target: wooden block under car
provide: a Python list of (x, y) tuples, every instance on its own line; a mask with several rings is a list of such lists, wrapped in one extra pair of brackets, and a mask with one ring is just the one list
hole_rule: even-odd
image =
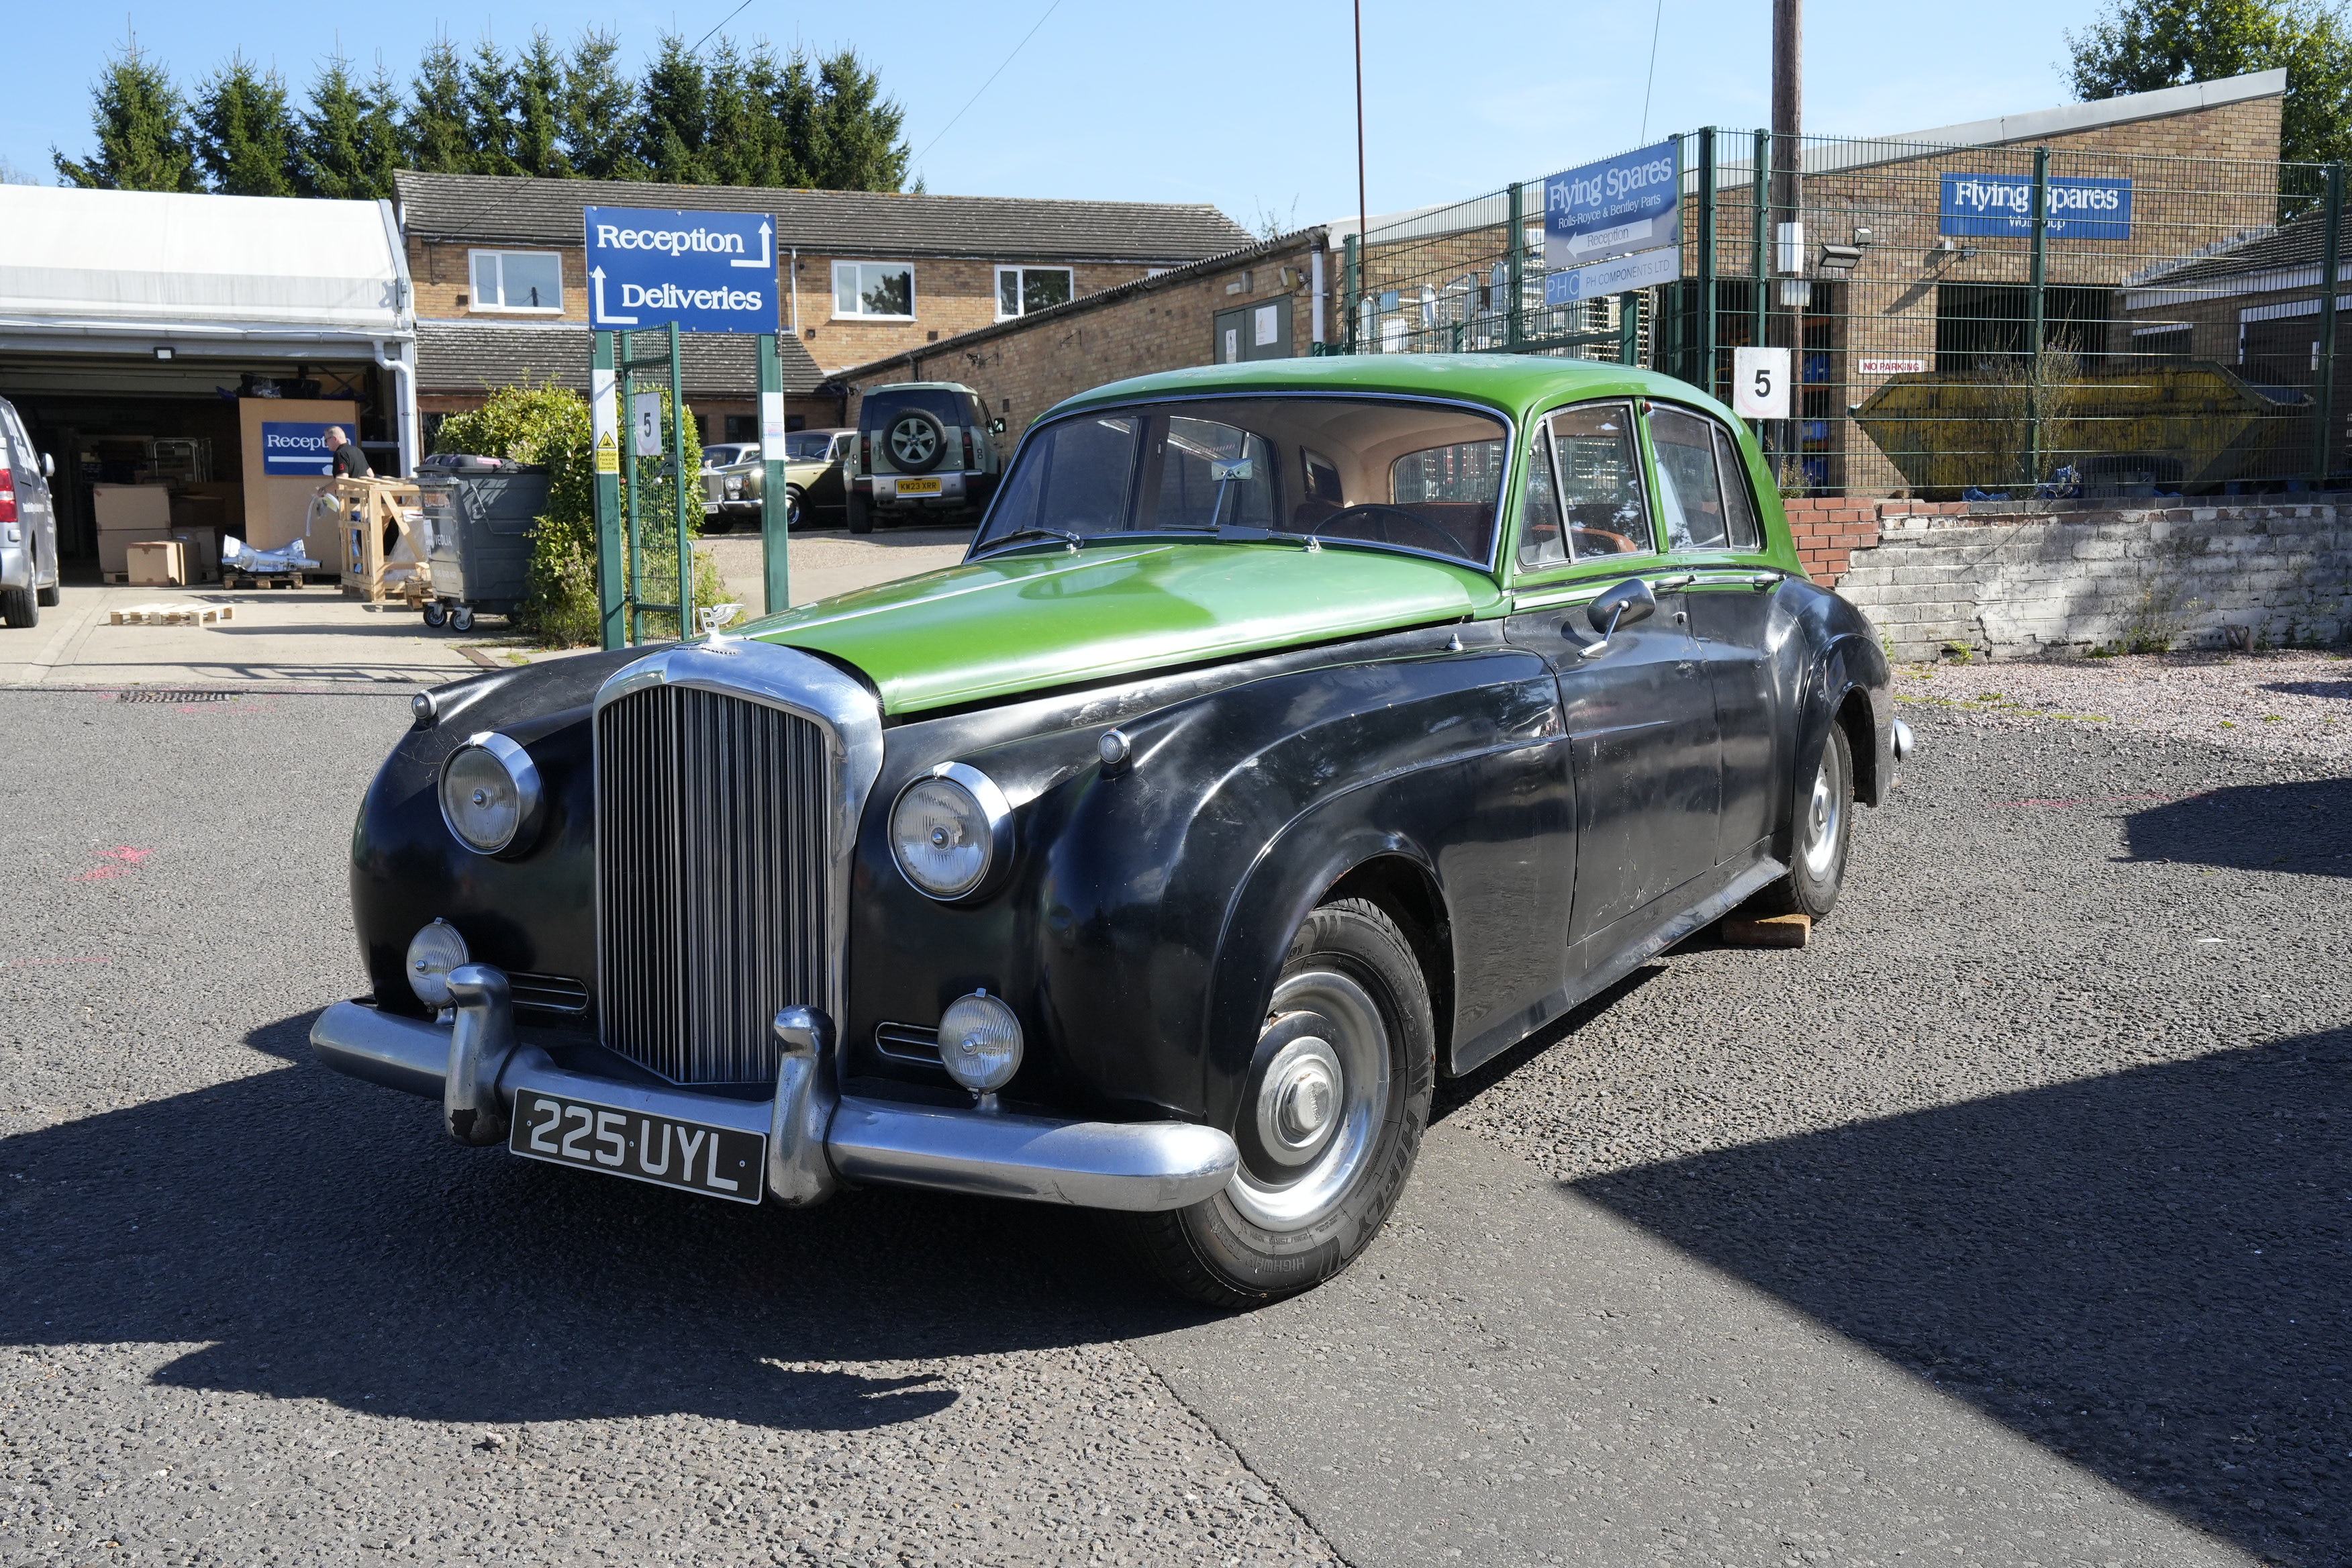
[(1742, 947), (1801, 949), (1808, 945), (1811, 918), (1803, 914), (1788, 914), (1759, 918), (1729, 917), (1721, 921), (1721, 938), (1727, 944)]
[(126, 552), (126, 569), (131, 585), (144, 586), (184, 586), (187, 582), (185, 546), (178, 540), (166, 539), (139, 542), (128, 545)]

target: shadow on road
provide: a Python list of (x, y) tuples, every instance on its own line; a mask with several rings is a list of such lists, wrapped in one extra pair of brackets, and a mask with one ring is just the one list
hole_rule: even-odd
[(781, 1428), (859, 1429), (922, 1417), (956, 1401), (956, 1389), (920, 1366), (869, 1376), (824, 1363), (921, 1361), (1159, 1332), (1193, 1319), (1111, 1263), (1088, 1216), (1050, 1207), (878, 1192), (851, 1193), (804, 1215), (719, 1204), (619, 1181), (599, 1181), (444, 1140), (430, 1103), (332, 1075), (310, 1058), (308, 1015), (257, 1030), (247, 1043), (294, 1064), (202, 1090), (18, 1136), (0, 1143), (0, 1342), (204, 1342), (154, 1373), (163, 1384), (324, 1400), (376, 1415), (487, 1423), (691, 1414)]
[(2352, 1561), (2352, 1489), (2345, 1487), (2352, 1418), (2352, 1030), (2334, 1032), (1672, 1162), (1578, 1183), (1576, 1189), (1717, 1267), (1776, 1294), (2115, 1485), (2278, 1562), (2316, 1564)]
[(2352, 777), (2220, 788), (2133, 813), (2125, 821), (2126, 842), (2132, 859), (2182, 862), (2250, 870), (2286, 869), (2309, 874), (2352, 876)]

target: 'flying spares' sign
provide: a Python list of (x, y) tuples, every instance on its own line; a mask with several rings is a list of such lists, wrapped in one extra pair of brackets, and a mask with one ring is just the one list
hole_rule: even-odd
[[(2026, 175), (1947, 173), (1942, 175), (1939, 233), (1951, 237), (2021, 236), (2032, 233), (2032, 179)], [(2048, 181), (2048, 233), (2052, 238), (2128, 239), (2132, 205), (2132, 181), (2127, 178), (2051, 177)]]
[(767, 215), (588, 206), (584, 213), (592, 326), (608, 330), (636, 330), (676, 322), (682, 331), (727, 333), (770, 333), (777, 331), (775, 249), (772, 220)]

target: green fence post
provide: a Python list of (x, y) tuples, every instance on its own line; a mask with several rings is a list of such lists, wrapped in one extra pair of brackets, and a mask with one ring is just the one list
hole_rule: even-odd
[[(1753, 132), (1751, 268), (1750, 345), (1760, 348), (1767, 345), (1769, 234), (1769, 174), (1771, 153), (1771, 132), (1766, 128)], [(1759, 439), (1768, 447), (1768, 463), (1777, 474), (1777, 458), (1770, 457), (1769, 427), (1778, 422), (1758, 421)]]
[(1619, 295), (1619, 363), (1627, 367), (1635, 364), (1639, 352), (1639, 315), (1643, 295), (1640, 290), (1630, 290)]
[(1360, 306), (1360, 298), (1361, 279), (1360, 276), (1360, 236), (1350, 235), (1345, 237), (1343, 264), (1345, 327), (1343, 340), (1346, 353), (1352, 354), (1360, 352), (1357, 342)]
[(634, 406), (638, 377), (632, 364), (635, 334), (623, 332), (616, 339), (622, 373), (619, 379), (620, 421), (632, 435), (620, 444), (625, 529), (625, 641), (632, 646), (643, 643), (641, 516), (641, 469), (637, 459)]
[(2030, 314), (2026, 366), (2028, 402), (2027, 416), (2027, 470), (2024, 480), (2029, 489), (2040, 482), (2042, 467), (2039, 373), (2044, 336), (2047, 258), (2049, 149), (2043, 146), (2035, 148), (2032, 192)]
[(1699, 284), (1701, 295), (1699, 315), (1699, 374), (1692, 379), (1712, 396), (1717, 391), (1716, 359), (1719, 333), (1718, 325), (1717, 231), (1717, 173), (1716, 130), (1710, 126), (1699, 131), (1700, 234)]
[(592, 334), (592, 437), (594, 467), (593, 501), (596, 554), (595, 565), (601, 647), (609, 651), (625, 646), (626, 631), (624, 620), (624, 552), (622, 539), (618, 394), (614, 359), (614, 333), (598, 330)]
[(667, 342), (671, 422), (669, 434), (670, 465), (675, 506), (676, 564), (677, 582), (677, 637), (682, 641), (694, 635), (692, 578), (693, 574), (692, 539), (694, 530), (689, 519), (689, 479), (692, 471), (688, 469), (685, 436), (687, 414), (683, 401), (679, 329), (674, 320), (667, 327)]
[(1522, 184), (1515, 179), (1507, 186), (1507, 285), (1509, 292), (1506, 333), (1507, 350), (1517, 353), (1523, 340), (1522, 307), (1525, 241)]
[(2334, 462), (2333, 410), (2336, 331), (2336, 315), (2344, 165), (2339, 162), (2327, 164), (2324, 219), (2324, 246), (2320, 266), (2321, 289), (2318, 379), (2315, 390), (2314, 472), (2315, 489), (2326, 489), (2330, 485)]
[(765, 614), (778, 614), (789, 606), (789, 549), (790, 507), (785, 469), (786, 423), (776, 333), (764, 333), (758, 338), (758, 383), (762, 467), (763, 608)]

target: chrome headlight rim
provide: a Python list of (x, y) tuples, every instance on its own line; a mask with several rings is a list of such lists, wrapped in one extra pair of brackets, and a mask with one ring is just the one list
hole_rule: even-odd
[[(999, 886), (1012, 860), (1014, 847), (1014, 830), (1011, 805), (996, 783), (978, 768), (961, 762), (942, 763), (910, 778), (895, 795), (886, 824), (893, 860), (906, 883), (926, 898), (943, 904), (968, 903), (986, 897)], [(919, 786), (941, 781), (960, 787), (971, 800), (980, 816), (984, 858), (979, 873), (968, 885), (952, 890), (939, 890), (926, 886), (900, 852), (898, 821), (908, 795)]]
[[(492, 858), (515, 855), (527, 850), (535, 840), (544, 812), (544, 794), (540, 774), (526, 748), (498, 731), (484, 731), (471, 736), (445, 758), (436, 776), (436, 796), (446, 826), (457, 842), (475, 853)], [(468, 752), (485, 752), (501, 765), (514, 787), (517, 805), (515, 826), (501, 841), (488, 845), (479, 843), (462, 831), (450, 810), (446, 788), (450, 770)]]

